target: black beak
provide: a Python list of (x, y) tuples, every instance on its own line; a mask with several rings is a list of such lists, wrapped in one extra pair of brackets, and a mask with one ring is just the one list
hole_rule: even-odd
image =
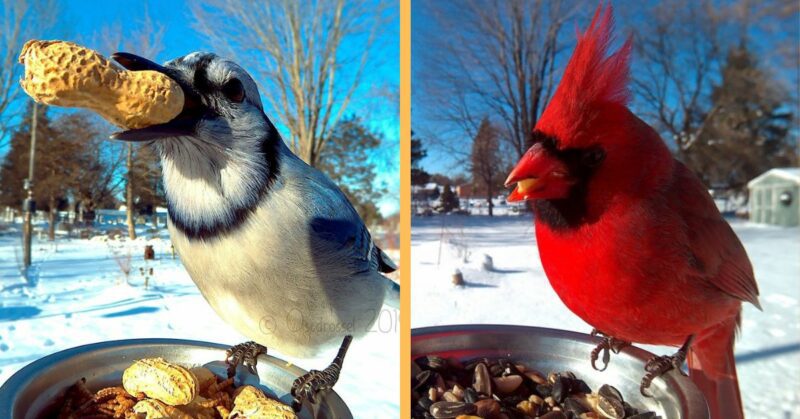
[(212, 111), (202, 103), (200, 97), (190, 85), (180, 77), (176, 70), (162, 66), (147, 59), (130, 53), (120, 52), (112, 54), (112, 58), (126, 69), (132, 71), (155, 71), (165, 74), (177, 83), (183, 91), (185, 100), (183, 109), (180, 114), (168, 122), (143, 128), (128, 130), (112, 134), (110, 138), (124, 141), (135, 142), (150, 141), (168, 137), (189, 136), (194, 135), (197, 122)]
[(128, 70), (133, 71), (139, 71), (150, 70), (159, 72), (170, 75), (171, 70), (167, 68), (142, 57), (130, 53), (122, 52), (118, 52), (113, 54), (112, 53), (112, 58), (118, 63)]

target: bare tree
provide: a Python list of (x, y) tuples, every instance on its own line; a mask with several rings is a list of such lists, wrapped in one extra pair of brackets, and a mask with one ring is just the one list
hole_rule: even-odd
[(633, 89), (637, 96), (643, 117), (655, 123), (665, 136), (673, 140), (679, 157), (691, 147), (707, 121), (716, 111), (710, 111), (708, 97), (713, 82), (725, 53), (722, 43), (723, 20), (719, 10), (713, 7), (712, 0), (679, 0), (672, 2), (657, 3), (645, 9), (635, 33), (634, 41), (636, 57), (633, 64), (639, 66), (633, 70)]
[[(428, 6), (437, 19), (435, 31), (448, 34), (439, 38), (432, 33), (419, 35), (428, 39), (420, 76), (432, 117), (440, 122), (454, 126), (469, 137), (475, 137), (485, 115), (491, 115), (502, 123), (503, 137), (519, 157), (529, 147), (534, 126), (553, 92), (556, 81), (554, 77), (559, 70), (555, 67), (556, 57), (567, 47), (558, 41), (563, 25), (577, 12), (578, 4), (564, 0), (542, 1), (507, 0), (431, 2)], [(450, 152), (464, 154), (463, 147), (452, 146)]]
[(99, 203), (113, 201), (114, 185), (120, 181), (115, 179), (119, 160), (116, 156), (106, 154), (108, 142), (102, 137), (102, 132), (93, 120), (94, 116), (87, 112), (75, 112), (60, 115), (53, 123), (48, 138), (42, 140), (47, 142), (44, 152), (37, 152), (37, 166), (42, 168), (38, 171), (43, 175), (36, 187), (47, 193), (49, 213), (49, 240), (55, 240), (55, 227), (58, 210), (66, 208), (69, 198), (92, 206), (95, 202)]
[[(100, 198), (103, 192), (107, 193), (114, 176), (105, 172), (108, 168), (106, 158), (95, 149), (100, 140), (98, 131), (91, 123), (87, 112), (63, 113), (53, 120), (45, 108), (37, 112), (36, 174), (34, 178), (36, 186), (33, 190), (35, 200), (39, 203), (40, 208), (47, 211), (49, 216), (49, 224), (48, 235), (51, 241), (55, 239), (55, 227), (58, 211), (66, 208), (69, 199), (83, 197)], [(28, 106), (22, 122), (11, 134), (9, 149), (0, 166), (0, 205), (19, 206), (28, 194), (22, 188), (24, 179), (28, 177), (28, 169), (30, 153), (30, 133), (32, 114), (32, 106)]]
[(726, 56), (733, 47), (749, 43), (749, 35), (754, 31), (773, 32), (777, 27), (781, 31), (794, 31), (795, 37), (789, 36), (780, 44), (775, 36), (766, 36), (770, 43), (760, 53), (764, 58), (776, 53), (782, 55), (771, 61), (789, 60), (797, 69), (796, 22), (797, 2), (790, 0), (777, 0), (765, 1), (739, 0), (720, 5), (714, 0), (677, 0), (668, 2), (655, 2), (646, 7), (622, 11), (633, 16), (628, 21), (635, 25), (635, 54), (633, 76), (633, 90), (636, 95), (635, 105), (642, 116), (657, 127), (666, 139), (674, 141), (676, 155), (684, 160), (698, 139), (702, 137), (709, 121), (713, 120), (721, 110), (711, 99), (714, 82), (718, 82)]
[(125, 178), (122, 174), (122, 169), (125, 162), (125, 148), (113, 142), (108, 141), (109, 131), (107, 124), (94, 114), (87, 111), (80, 111), (73, 113), (83, 117), (82, 127), (87, 133), (83, 142), (82, 147), (90, 163), (85, 165), (83, 169), (79, 174), (75, 196), (75, 204), (81, 211), (96, 208), (106, 208), (116, 203), (116, 197), (125, 185)]
[(12, 106), (20, 96), (20, 87), (18, 82), (24, 68), (17, 63), (18, 56), (24, 43), (29, 40), (41, 35), (45, 30), (53, 25), (59, 13), (59, 4), (54, 0), (31, 1), (27, 0), (0, 0), (0, 42), (0, 149), (8, 138), (7, 134), (14, 123), (18, 122), (25, 110), (24, 105)]
[[(165, 28), (162, 24), (153, 21), (145, 7), (144, 17), (137, 28), (133, 28), (129, 33), (123, 33), (118, 29), (122, 26), (117, 24), (103, 27), (99, 36), (102, 50), (107, 54), (119, 51), (130, 52), (153, 60), (163, 49), (163, 39)], [(125, 196), (128, 233), (131, 240), (136, 238), (134, 213), (135, 205), (136, 189), (146, 185), (135, 185), (137, 176), (133, 173), (137, 166), (151, 169), (159, 163), (154, 154), (135, 149), (133, 143), (128, 143), (126, 155), (126, 181)]]
[(242, 60), (247, 67), (259, 71), (268, 104), (290, 131), (290, 146), (303, 160), (315, 167), (328, 142), (329, 133), (345, 113), (361, 81), (369, 62), (369, 52), (384, 21), (376, 16), (383, 16), (388, 8), (383, 2), (376, 3), (364, 0), (324, 0), (305, 2), (292, 0), (250, 1), (206, 0), (192, 4), (191, 9), (195, 19), (195, 27), (209, 38), (212, 44), (230, 56)]

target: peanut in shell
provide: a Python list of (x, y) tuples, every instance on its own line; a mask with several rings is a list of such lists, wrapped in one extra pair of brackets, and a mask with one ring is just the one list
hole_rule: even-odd
[(238, 418), (259, 419), (298, 419), (292, 408), (268, 397), (256, 387), (247, 385), (236, 389), (233, 408), (230, 413), (230, 419)]
[(195, 419), (191, 415), (184, 412), (173, 406), (167, 405), (157, 400), (149, 399), (138, 401), (132, 410), (139, 415), (137, 416), (146, 419)]
[(167, 362), (161, 358), (149, 358), (135, 361), (131, 366), (124, 371), (122, 380), (123, 386), (128, 393), (132, 394), (143, 393), (147, 396), (172, 406), (186, 405), (192, 402), (199, 392), (199, 386), (197, 378), (187, 369), (181, 366)]
[(177, 83), (164, 74), (154, 71), (128, 71), (113, 63), (95, 51), (64, 41), (47, 41), (31, 40), (24, 45), (19, 57), (19, 62), (25, 65), (25, 73), (21, 84), (26, 93), (38, 102), (58, 106), (82, 108), (94, 111), (113, 124), (128, 129), (141, 128), (170, 121), (180, 113), (184, 104), (183, 91)]

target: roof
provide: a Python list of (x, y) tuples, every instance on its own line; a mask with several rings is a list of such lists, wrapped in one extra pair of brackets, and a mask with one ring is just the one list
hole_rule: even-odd
[(783, 178), (794, 182), (800, 184), (800, 168), (796, 167), (788, 167), (784, 168), (773, 168), (762, 174), (753, 179), (747, 184), (748, 188), (751, 188), (757, 184), (760, 183), (766, 179), (774, 176)]

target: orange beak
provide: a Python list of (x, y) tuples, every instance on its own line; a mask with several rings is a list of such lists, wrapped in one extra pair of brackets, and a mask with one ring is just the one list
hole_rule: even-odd
[(544, 148), (541, 144), (537, 143), (528, 150), (511, 172), (505, 182), (506, 188), (516, 184), (514, 189), (507, 198), (508, 202), (516, 202), (535, 199), (556, 199), (564, 197), (568, 194), (569, 188), (573, 183), (569, 176), (568, 170), (564, 163)]

